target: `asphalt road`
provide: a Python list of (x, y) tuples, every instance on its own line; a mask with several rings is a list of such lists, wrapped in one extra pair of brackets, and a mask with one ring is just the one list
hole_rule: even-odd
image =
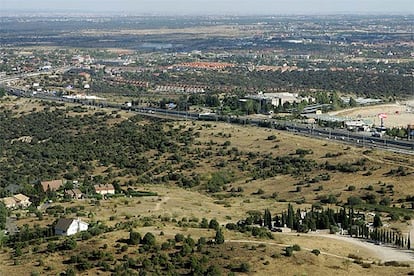
[(220, 116), (213, 114), (208, 115), (191, 112), (170, 110), (148, 107), (133, 106), (129, 107), (121, 104), (103, 101), (76, 99), (70, 99), (56, 96), (46, 93), (40, 93), (34, 94), (10, 87), (6, 87), (10, 94), (20, 97), (34, 98), (52, 101), (77, 103), (90, 106), (110, 108), (126, 110), (149, 116), (161, 116), (164, 118), (194, 120), (221, 121), (238, 124), (248, 124), (288, 131), (300, 135), (321, 139), (326, 139), (361, 147), (376, 148), (399, 153), (414, 155), (414, 141), (402, 140), (397, 140), (384, 137), (376, 137), (370, 136), (370, 133), (364, 132), (352, 132), (345, 129), (341, 129), (323, 128), (316, 125), (303, 124), (287, 121), (283, 121), (271, 119), (253, 119), (246, 116), (237, 117), (227, 116)]

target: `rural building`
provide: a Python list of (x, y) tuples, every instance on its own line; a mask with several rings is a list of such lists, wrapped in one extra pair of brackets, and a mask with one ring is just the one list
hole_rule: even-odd
[(65, 193), (67, 195), (74, 199), (81, 199), (83, 197), (83, 193), (78, 189), (69, 189), (71, 190), (66, 190)]
[(104, 195), (111, 194), (115, 194), (115, 190), (113, 185), (111, 184), (101, 184), (97, 185), (94, 185), (95, 191), (98, 194)]
[(5, 204), (6, 208), (11, 208), (9, 209), (16, 208), (25, 208), (31, 205), (30, 198), (22, 194), (18, 194), (11, 197), (6, 197), (0, 200)]
[(286, 102), (291, 104), (295, 103), (299, 103), (304, 100), (308, 101), (309, 102), (313, 102), (316, 100), (315, 99), (311, 97), (305, 98), (300, 97), (297, 93), (292, 94), (294, 93), (280, 92), (282, 93), (260, 93), (246, 96), (246, 98), (258, 101), (262, 104), (270, 104), (275, 107), (279, 106), (283, 106)]
[(73, 235), (82, 231), (87, 231), (88, 229), (88, 223), (84, 222), (79, 219), (72, 219), (60, 218), (54, 228), (55, 230), (55, 234), (57, 235), (68, 236)]
[(11, 209), (16, 207), (16, 200), (12, 197), (6, 197), (1, 199), (1, 201), (4, 203), (5, 207)]
[(27, 207), (31, 205), (30, 198), (22, 194), (18, 194), (14, 196), (14, 198), (16, 201), (18, 207), (26, 208)]
[(63, 184), (63, 180), (54, 180), (50, 181), (42, 181), (41, 184), (43, 191), (46, 192), (47, 190), (54, 191), (58, 190)]

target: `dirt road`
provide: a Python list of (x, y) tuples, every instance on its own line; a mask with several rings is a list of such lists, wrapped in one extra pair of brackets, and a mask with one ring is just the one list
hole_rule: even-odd
[[(353, 244), (357, 247), (361, 247), (371, 252), (372, 259), (376, 259), (382, 262), (392, 261), (405, 262), (410, 262), (414, 261), (414, 251), (410, 250), (397, 249), (389, 246), (383, 245), (376, 245), (373, 243), (358, 239), (340, 235), (322, 234), (312, 234), (300, 234), (303, 236), (309, 236), (322, 237), (328, 239), (334, 239)], [(226, 240), (226, 242), (242, 243), (263, 244), (271, 245), (281, 247), (292, 246), (289, 244), (281, 244), (273, 242), (267, 241), (240, 240)], [(350, 260), (348, 257), (321, 251), (321, 254), (333, 257)], [(302, 247), (303, 250), (311, 251), (311, 249)], [(414, 229), (414, 221), (412, 221), (413, 228), (410, 230), (413, 231)], [(297, 235), (297, 233), (292, 233), (293, 235)]]
[[(397, 261), (401, 262), (410, 261), (414, 261), (414, 251), (401, 249), (397, 249), (386, 245), (379, 245), (355, 238), (347, 237), (349, 236), (335, 235), (325, 234), (315, 235), (315, 236), (328, 238), (331, 239), (335, 239), (350, 243), (351, 243), (357, 246), (362, 247), (372, 252), (372, 258), (376, 258), (383, 262), (390, 261)], [(312, 235), (314, 234), (309, 234)]]

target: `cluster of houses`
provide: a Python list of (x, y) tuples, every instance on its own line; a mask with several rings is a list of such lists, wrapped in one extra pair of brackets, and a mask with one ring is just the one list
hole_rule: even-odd
[[(3, 202), (6, 208), (12, 209), (25, 208), (29, 207), (32, 203), (29, 197), (25, 195), (20, 193), (9, 197), (0, 198), (0, 202)], [(42, 181), (41, 185), (43, 192), (51, 191), (53, 192), (58, 190), (63, 187), (65, 181), (61, 180), (54, 180), (50, 181)], [(110, 195), (115, 195), (115, 187), (111, 184), (98, 184), (93, 186), (96, 193), (103, 196)], [(76, 188), (71, 189), (65, 189), (64, 194), (69, 197), (73, 199), (82, 199), (84, 196), (80, 189)]]
[(205, 87), (201, 86), (187, 85), (157, 85), (155, 89), (155, 92), (166, 92), (185, 93), (205, 93)]
[[(45, 181), (41, 182), (41, 185), (44, 192), (51, 191), (56, 191), (60, 189), (64, 184), (63, 180), (54, 180), (50, 181)], [(113, 185), (111, 184), (98, 184), (93, 186), (96, 193), (102, 195), (102, 196), (107, 195), (111, 195), (115, 194), (115, 189)], [(74, 199), (80, 199), (84, 197), (83, 193), (77, 188), (72, 188), (74, 189), (67, 189), (65, 190), (65, 194)]]
[[(55, 234), (57, 235), (68, 236), (73, 235), (82, 231), (88, 230), (88, 223), (83, 221), (78, 218), (60, 218), (54, 227)], [(25, 195), (21, 194), (17, 194), (13, 196), (0, 199), (5, 205), (8, 209), (27, 208), (32, 204), (29, 197)], [(63, 187), (65, 183), (63, 180), (54, 180), (50, 181), (41, 181), (41, 187), (44, 192), (51, 191), (57, 191)], [(95, 193), (103, 196), (115, 194), (115, 187), (111, 184), (99, 184), (94, 186)], [(77, 187), (72, 189), (65, 189), (64, 193), (74, 199), (79, 199), (83, 198), (83, 194)]]

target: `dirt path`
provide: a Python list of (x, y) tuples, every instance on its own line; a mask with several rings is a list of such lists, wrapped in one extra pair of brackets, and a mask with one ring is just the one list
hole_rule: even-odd
[(372, 257), (381, 260), (382, 262), (391, 261), (397, 261), (401, 262), (410, 261), (414, 261), (414, 252), (409, 250), (399, 249), (394, 248), (386, 245), (378, 245), (355, 238), (352, 238), (347, 236), (324, 234), (319, 235), (314, 235), (316, 236), (340, 240), (346, 242), (351, 243), (357, 246), (362, 247), (372, 252)]
[(330, 239), (334, 239), (339, 240), (350, 243), (363, 248), (371, 252), (373, 258), (378, 259), (383, 262), (390, 261), (402, 261), (400, 262), (409, 261), (414, 261), (414, 251), (403, 249), (399, 249), (386, 245), (376, 245), (367, 241), (347, 236), (327, 234), (306, 234), (310, 236), (322, 237)]
[(153, 210), (154, 211), (159, 211), (161, 208), (161, 204), (163, 204), (167, 202), (167, 201), (171, 198), (167, 196), (163, 198), (162, 199), (162, 200), (156, 203), (156, 205)]
[[(410, 261), (414, 261), (414, 251), (399, 249), (384, 245), (377, 245), (358, 239), (345, 236), (338, 235), (324, 234), (305, 234), (310, 237), (314, 236), (317, 237), (321, 237), (329, 239), (335, 239), (354, 244), (356, 246), (366, 249), (372, 253), (371, 258), (380, 260), (382, 262), (392, 261), (405, 262)], [(272, 245), (280, 247), (284, 247), (291, 246), (290, 244), (281, 244), (272, 242), (264, 241), (240, 240), (229, 240), (225, 242), (243, 243), (262, 244)], [(348, 260), (353, 260), (348, 257), (321, 251), (321, 254), (324, 255), (338, 258)], [(412, 221), (412, 225), (411, 232), (414, 232), (414, 221)], [(310, 251), (313, 249), (301, 247), (305, 250)]]

